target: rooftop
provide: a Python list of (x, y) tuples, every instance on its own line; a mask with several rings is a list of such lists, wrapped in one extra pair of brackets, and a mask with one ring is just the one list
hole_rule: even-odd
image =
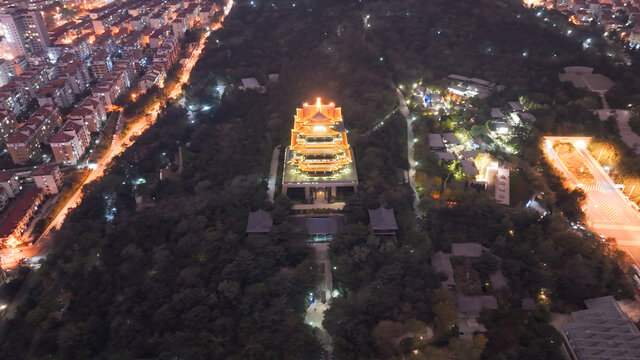
[(462, 172), (466, 175), (474, 176), (479, 174), (479, 172), (474, 162), (473, 162), (469, 160), (460, 160), (460, 163), (462, 168)]
[(495, 310), (498, 308), (497, 300), (495, 296), (483, 295), (470, 296), (458, 295), (457, 300), (458, 311), (468, 316), (479, 316), (482, 310), (486, 309)]
[(49, 142), (52, 143), (63, 143), (68, 142), (74, 139), (75, 137), (63, 132), (59, 132), (61, 133), (54, 133), (50, 138)]
[(454, 145), (461, 145), (461, 143), (454, 133), (450, 132), (448, 133), (443, 133), (442, 136), (443, 140), (447, 143)]
[(273, 224), (273, 220), (270, 213), (265, 211), (261, 209), (261, 210), (250, 212), (248, 218), (248, 222), (246, 230), (247, 233), (265, 233), (269, 232)]
[(575, 321), (566, 323), (563, 327), (568, 342), (580, 360), (640, 360), (640, 331), (620, 308), (612, 296), (584, 300), (588, 309), (572, 312), (571, 316)]
[(444, 143), (440, 134), (430, 133), (428, 137), (429, 144), (431, 148), (445, 148)]
[(303, 174), (302, 172), (298, 171), (290, 161), (293, 155), (293, 151), (289, 149), (285, 151), (284, 172), (283, 183), (294, 184), (329, 184), (333, 183), (340, 184), (356, 184), (358, 180), (355, 164), (354, 161), (346, 165), (339, 171), (329, 176), (315, 176)]
[(335, 235), (338, 231), (338, 221), (336, 218), (328, 217), (323, 217), (321, 218), (310, 218), (306, 219), (305, 224), (309, 235)]
[(38, 166), (36, 170), (34, 171), (32, 175), (34, 176), (38, 176), (49, 175), (55, 171), (58, 167), (58, 165), (52, 164), (43, 164), (45, 165)]
[(457, 159), (456, 158), (455, 154), (443, 151), (438, 151), (434, 153), (438, 156), (439, 160), (449, 160), (453, 161)]
[(370, 220), (370, 226), (372, 230), (399, 230), (395, 218), (394, 213), (392, 209), (388, 209), (381, 206), (376, 209), (368, 209), (369, 216)]
[(12, 234), (21, 220), (23, 219), (36, 200), (41, 196), (41, 189), (32, 188), (23, 192), (18, 198), (10, 213), (0, 225), (0, 238), (4, 238)]
[(0, 171), (0, 182), (6, 182), (10, 180), (14, 175), (14, 173), (10, 171)]
[(592, 74), (593, 69), (585, 68), (581, 71), (582, 67), (570, 67), (565, 69), (565, 73), (559, 75), (560, 81), (571, 81), (575, 87), (587, 89), (594, 92), (606, 92), (614, 85), (613, 81), (601, 74)]
[(474, 257), (480, 257), (485, 252), (489, 250), (479, 243), (471, 242), (466, 242), (464, 243), (453, 243), (451, 247), (453, 256)]
[(444, 273), (448, 278), (442, 283), (443, 287), (455, 286), (454, 273), (452, 265), (450, 259), (450, 254), (443, 253), (441, 250), (432, 255), (431, 263), (437, 273), (438, 272)]

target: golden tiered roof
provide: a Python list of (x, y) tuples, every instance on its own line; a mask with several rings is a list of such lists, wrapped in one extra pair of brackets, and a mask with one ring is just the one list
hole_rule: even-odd
[(301, 172), (308, 174), (331, 174), (340, 170), (345, 166), (352, 162), (352, 156), (342, 118), (341, 108), (336, 108), (334, 103), (324, 104), (319, 97), (314, 105), (304, 104), (302, 109), (297, 109), (294, 119), (294, 128), (292, 129), (290, 149), (295, 153), (291, 160)]

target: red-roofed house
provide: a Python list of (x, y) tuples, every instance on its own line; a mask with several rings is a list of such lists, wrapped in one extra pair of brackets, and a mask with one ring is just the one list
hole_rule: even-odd
[(76, 121), (80, 120), (84, 122), (90, 132), (99, 132), (106, 120), (106, 112), (104, 107), (100, 101), (88, 98), (78, 104), (74, 110), (70, 114), (70, 119)]
[(127, 88), (126, 79), (124, 72), (114, 72), (109, 75), (102, 80), (93, 90), (93, 95), (100, 97), (106, 106), (109, 107), (113, 105), (118, 96), (122, 94)]
[(84, 148), (80, 139), (75, 132), (60, 132), (52, 135), (49, 140), (56, 162), (68, 165), (75, 165), (84, 152)]
[(40, 150), (39, 142), (36, 141), (35, 130), (27, 126), (23, 125), (17, 132), (9, 137), (6, 143), (7, 148), (9, 151), (13, 162), (17, 164), (24, 164), (36, 157)]
[(72, 132), (76, 134), (80, 140), (84, 148), (88, 147), (90, 143), (90, 134), (86, 125), (83, 121), (73, 120), (68, 120), (62, 127), (59, 132)]
[(0, 224), (0, 241), (4, 244), (11, 240), (15, 240), (23, 243), (22, 234), (27, 227), (30, 221), (35, 214), (44, 197), (42, 190), (36, 188), (32, 188), (25, 191), (18, 199), (8, 215)]

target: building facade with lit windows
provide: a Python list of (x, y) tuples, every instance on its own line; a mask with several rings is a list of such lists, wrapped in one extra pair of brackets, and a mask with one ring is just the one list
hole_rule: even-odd
[(9, 112), (4, 110), (0, 110), (0, 142), (4, 143), (8, 138), (17, 128), (18, 124), (14, 116), (9, 113)]
[(70, 114), (69, 116), (70, 120), (77, 121), (83, 121), (87, 127), (89, 132), (98, 132), (102, 128), (104, 123), (106, 120), (106, 111), (102, 102), (98, 100), (100, 98), (86, 98), (78, 104)]
[(30, 99), (36, 98), (40, 90), (49, 82), (50, 78), (48, 69), (43, 66), (41, 67), (33, 67), (29, 70), (24, 71), (13, 80), (25, 93), (28, 97), (28, 101)]
[(70, 84), (70, 78), (58, 78), (51, 81), (37, 93), (37, 100), (40, 106), (55, 105), (61, 108), (68, 108), (72, 106), (74, 101), (74, 96), (72, 88)]
[(22, 123), (18, 130), (7, 139), (6, 145), (14, 163), (19, 164), (24, 164), (34, 159), (41, 154), (40, 143), (44, 142), (47, 143), (50, 135), (61, 122), (60, 112), (56, 106), (48, 105), (39, 108), (29, 119)]
[(59, 132), (52, 135), (49, 141), (55, 160), (59, 163), (67, 165), (75, 165), (84, 153), (86, 148), (89, 144), (90, 140), (89, 133), (84, 123), (76, 121), (68, 120)]
[(112, 106), (117, 98), (127, 89), (128, 85), (126, 76), (124, 72), (119, 72), (117, 73), (112, 73), (108, 76), (101, 80), (92, 91), (93, 95), (101, 98), (106, 107), (108, 108)]
[(294, 189), (303, 189), (306, 200), (324, 204), (336, 196), (339, 188), (348, 188), (357, 191), (358, 179), (352, 149), (348, 142), (346, 130), (344, 126), (341, 109), (333, 103), (323, 104), (319, 97), (315, 104), (304, 104), (302, 108), (297, 109), (294, 119), (294, 128), (292, 129), (290, 146), (286, 149), (285, 157), (282, 192), (286, 194)]
[(42, 50), (46, 51), (51, 45), (46, 26), (40, 12), (16, 8), (10, 8), (0, 15), (0, 26), (11, 51), (13, 57), (23, 56), (29, 53)]
[(28, 95), (24, 88), (20, 87), (16, 82), (11, 82), (1, 87), (0, 88), (0, 110), (4, 110), (8, 111), (15, 116), (18, 116), (24, 109), (29, 100)]
[(45, 195), (57, 194), (62, 186), (62, 175), (60, 171), (59, 166), (54, 164), (47, 164), (40, 166), (33, 172), (33, 176), (34, 182), (38, 188), (42, 190)]

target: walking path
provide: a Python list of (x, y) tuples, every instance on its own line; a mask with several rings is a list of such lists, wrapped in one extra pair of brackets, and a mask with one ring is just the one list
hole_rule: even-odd
[(372, 133), (377, 130), (384, 125), (384, 122), (388, 120), (397, 110), (398, 112), (398, 108), (395, 108), (389, 113), (381, 120), (371, 129), (363, 134), (362, 136), (368, 136)]
[(605, 96), (604, 92), (599, 93), (603, 106), (603, 110), (597, 110), (596, 112), (599, 116), (601, 120), (605, 120), (610, 116), (615, 116), (616, 121), (621, 138), (626, 145), (633, 149), (636, 154), (640, 155), (640, 136), (633, 131), (629, 125), (629, 120), (632, 116), (631, 111), (622, 109), (616, 109), (614, 110), (610, 109)]
[(293, 205), (292, 209), (295, 210), (307, 210), (322, 209), (341, 210), (344, 208), (345, 204), (344, 202), (333, 202), (335, 203), (316, 204), (318, 203), (308, 204), (297, 204)]
[(636, 154), (640, 155), (640, 136), (633, 131), (629, 125), (629, 120), (631, 116), (631, 112), (628, 110), (615, 110), (616, 120), (621, 138), (626, 145), (633, 149)]
[(403, 94), (397, 86), (394, 83), (393, 85), (396, 90), (397, 97), (399, 101), (399, 110), (406, 119), (407, 125), (407, 131), (408, 161), (410, 166), (409, 171), (409, 183), (414, 194), (414, 201), (413, 206), (416, 216), (421, 217), (418, 207), (419, 203), (419, 197), (415, 187), (415, 171), (416, 163), (414, 155), (415, 154), (414, 143), (414, 135), (412, 127), (413, 119), (411, 115)]
[(274, 148), (272, 156), (271, 164), (270, 169), (270, 174), (268, 182), (268, 196), (270, 201), (273, 202), (275, 193), (277, 175), (278, 163), (281, 146), (279, 145)]
[(331, 267), (329, 256), (329, 243), (308, 243), (314, 249), (315, 255), (315, 262), (321, 270), (321, 280), (318, 285), (317, 289), (317, 293), (323, 293), (326, 299), (319, 298), (315, 298), (308, 308), (305, 317), (305, 322), (314, 328), (317, 337), (329, 358), (331, 358), (333, 347), (331, 338), (327, 332), (323, 327), (324, 313), (330, 306), (333, 289)]

